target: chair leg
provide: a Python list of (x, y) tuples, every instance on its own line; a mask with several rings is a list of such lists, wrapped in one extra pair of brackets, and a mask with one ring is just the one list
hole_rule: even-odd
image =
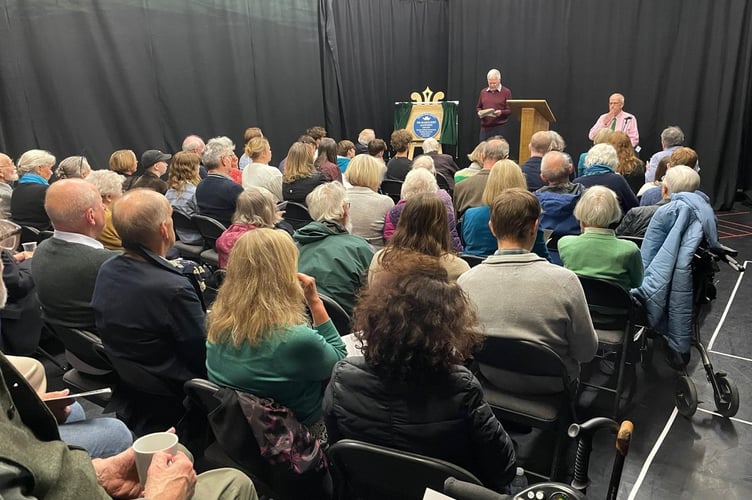
[(565, 438), (565, 433), (568, 426), (562, 422), (555, 428), (556, 437), (549, 475), (549, 480), (554, 482), (559, 480), (559, 472), (561, 457), (564, 448)]
[(35, 353), (44, 357), (48, 360), (63, 372), (65, 372), (70, 368), (64, 364), (62, 364), (58, 361), (49, 353), (41, 347), (38, 346), (35, 351)]
[(618, 420), (619, 413), (619, 409), (621, 401), (624, 381), (624, 373), (626, 364), (626, 360), (627, 352), (623, 348), (618, 358), (619, 367), (616, 386), (615, 391), (615, 397), (613, 414), (613, 418)]

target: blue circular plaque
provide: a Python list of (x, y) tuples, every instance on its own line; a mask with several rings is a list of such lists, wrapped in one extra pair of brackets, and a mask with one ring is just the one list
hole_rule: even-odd
[(439, 132), (440, 126), (438, 118), (431, 114), (425, 113), (416, 117), (413, 123), (413, 130), (416, 136), (422, 139), (425, 139), (433, 137)]

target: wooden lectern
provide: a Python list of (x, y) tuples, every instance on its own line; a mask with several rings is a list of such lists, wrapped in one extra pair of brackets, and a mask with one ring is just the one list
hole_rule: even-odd
[(530, 156), (529, 145), (532, 135), (536, 132), (549, 129), (549, 123), (556, 121), (545, 99), (517, 99), (506, 101), (513, 113), (520, 120), (520, 137), (519, 156), (518, 160), (520, 165), (526, 161)]

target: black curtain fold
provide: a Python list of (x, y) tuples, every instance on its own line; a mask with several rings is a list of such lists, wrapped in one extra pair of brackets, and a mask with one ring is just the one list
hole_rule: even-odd
[[(385, 140), (392, 133), (394, 105), (427, 86), (446, 93), (446, 100), (459, 100), (459, 158), (476, 146), (479, 126), (474, 107), (488, 69), (498, 67), (515, 98), (546, 98), (558, 120), (553, 126), (568, 142), (568, 151), (576, 155), (590, 147), (586, 134), (598, 115), (606, 111), (608, 95), (619, 91), (626, 96), (625, 109), (637, 115), (644, 160), (659, 149), (659, 133), (667, 125), (680, 125), (701, 159), (702, 188), (710, 195), (716, 208), (731, 206), (737, 188), (752, 189), (752, 176), (746, 167), (751, 159), (752, 57), (752, 4), (746, 0), (624, 0), (618, 3), (595, 0), (281, 0), (266, 2), (250, 0), (121, 0), (110, 2), (91, 0), (0, 0), (0, 149), (14, 157), (33, 147), (51, 150), (60, 158), (84, 151), (96, 167), (104, 167), (111, 152), (120, 148), (177, 150), (184, 135), (230, 135), (241, 150), (243, 129), (257, 124), (269, 138), (278, 162), (296, 136), (312, 125), (324, 125), (335, 139), (354, 138), (362, 128), (372, 128)], [(517, 156), (517, 131), (510, 133), (513, 155)]]

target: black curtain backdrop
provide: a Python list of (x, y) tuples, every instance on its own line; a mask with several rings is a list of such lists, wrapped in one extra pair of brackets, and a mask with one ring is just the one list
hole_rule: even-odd
[[(717, 208), (731, 206), (736, 188), (752, 189), (752, 175), (748, 171), (752, 141), (752, 36), (752, 4), (744, 0), (624, 0), (618, 3), (599, 0), (209, 0), (112, 0), (0, 0), (0, 149), (15, 158), (34, 146), (52, 151), (59, 159), (84, 151), (96, 167), (104, 167), (111, 152), (118, 148), (178, 150), (184, 135), (230, 136), (240, 148), (245, 127), (259, 125), (271, 141), (277, 163), (296, 136), (311, 125), (324, 124), (335, 139), (354, 138), (362, 128), (371, 127), (387, 141), (392, 130), (393, 104), (426, 87), (446, 93), (447, 100), (460, 100), (459, 164), (477, 142), (478, 126), (474, 106), (488, 69), (498, 67), (515, 98), (546, 98), (558, 120), (552, 127), (567, 139), (569, 152), (576, 156), (590, 145), (586, 134), (598, 115), (606, 111), (608, 96), (614, 91), (626, 95), (626, 110), (637, 115), (644, 160), (659, 149), (659, 133), (666, 125), (680, 125), (701, 159), (703, 186)], [(518, 148), (517, 132), (510, 135), (514, 157)]]

